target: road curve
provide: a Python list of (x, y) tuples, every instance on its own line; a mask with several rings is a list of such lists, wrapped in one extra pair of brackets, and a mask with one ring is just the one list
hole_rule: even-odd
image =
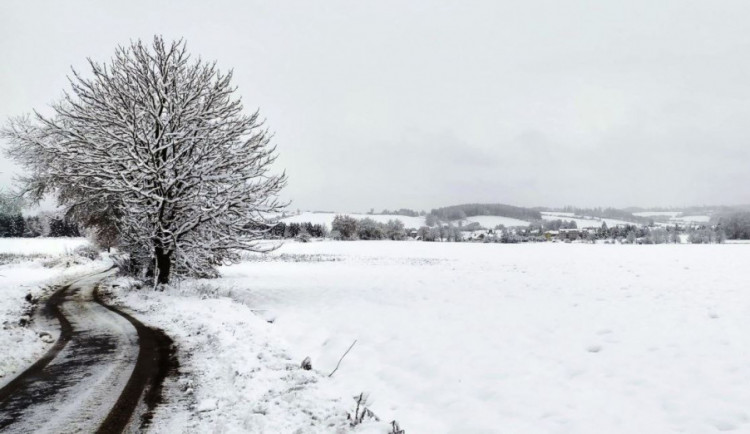
[(148, 410), (160, 400), (161, 383), (171, 367), (171, 340), (160, 331), (146, 327), (132, 317), (102, 302), (97, 295), (97, 284), (104, 278), (117, 272), (112, 269), (82, 278), (58, 290), (45, 304), (40, 314), (56, 318), (61, 326), (60, 337), (46, 355), (0, 390), (0, 431), (11, 433), (39, 432), (44, 433), (104, 432), (111, 433), (138, 430), (148, 419)]

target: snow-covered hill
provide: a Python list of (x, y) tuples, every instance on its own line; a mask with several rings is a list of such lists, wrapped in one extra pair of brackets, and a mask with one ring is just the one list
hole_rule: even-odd
[(608, 227), (611, 227), (619, 225), (631, 225), (635, 223), (622, 220), (607, 218), (602, 218), (590, 216), (573, 216), (576, 214), (563, 212), (541, 212), (543, 220), (554, 220), (575, 221), (577, 226), (579, 229), (588, 228), (598, 228), (602, 226), (602, 223), (606, 222)]
[(687, 214), (682, 211), (645, 211), (634, 213), (635, 216), (644, 217), (650, 217), (656, 219), (660, 222), (673, 225), (675, 224), (686, 225), (708, 223), (712, 216), (708, 214), (695, 215), (697, 214)]
[(399, 215), (366, 214), (350, 213), (328, 213), (308, 212), (306, 211), (299, 214), (282, 218), (280, 220), (286, 223), (300, 223), (309, 222), (315, 224), (325, 224), (330, 231), (332, 222), (336, 215), (346, 215), (358, 219), (370, 218), (381, 223), (385, 223), (391, 220), (399, 220), (404, 223), (406, 228), (418, 228), (425, 225), (425, 217), (414, 217)]
[[(426, 225), (424, 216), (414, 217), (399, 215), (395, 215), (348, 213), (336, 213), (310, 212), (306, 211), (299, 214), (285, 217), (279, 220), (288, 223), (300, 223), (309, 222), (315, 224), (325, 224), (330, 230), (333, 219), (337, 215), (347, 215), (356, 219), (370, 218), (378, 222), (385, 223), (391, 220), (399, 220), (404, 223), (406, 228), (418, 228)], [(528, 226), (529, 222), (527, 221), (501, 216), (473, 216), (460, 221), (460, 223), (464, 225), (475, 222), (486, 228), (494, 228), (498, 225), (503, 225), (507, 227)], [(449, 222), (455, 225), (459, 225), (459, 220)]]
[(529, 221), (520, 220), (518, 219), (500, 216), (475, 216), (473, 217), (469, 217), (462, 221), (464, 225), (468, 223), (476, 222), (485, 228), (492, 229), (499, 225), (502, 225), (506, 227), (519, 227), (517, 226), (525, 227), (529, 225)]
[(643, 212), (637, 212), (633, 213), (634, 216), (641, 217), (663, 217), (674, 218), (683, 214), (683, 211), (645, 211)]
[[(330, 231), (332, 222), (336, 215), (347, 215), (356, 219), (370, 218), (378, 222), (385, 223), (390, 220), (399, 220), (404, 223), (406, 228), (417, 228), (425, 226), (425, 216), (413, 217), (398, 215), (393, 215), (334, 212), (315, 212), (305, 211), (298, 214), (284, 217), (279, 220), (288, 223), (302, 223), (309, 222), (315, 224), (324, 224)], [(553, 211), (541, 212), (543, 220), (556, 220), (575, 221), (578, 228), (600, 228), (605, 221), (609, 227), (620, 225), (632, 225), (637, 223), (618, 219), (579, 215), (571, 212)], [(632, 214), (637, 217), (656, 217), (657, 225), (674, 224), (686, 225), (698, 223), (707, 223), (710, 219), (709, 215), (697, 215), (683, 216), (681, 211), (657, 212), (646, 211)], [(501, 216), (474, 216), (461, 220), (456, 220), (449, 222), (455, 225), (464, 225), (474, 222), (479, 223), (482, 227), (492, 229), (499, 225), (507, 227), (526, 227), (531, 222), (513, 218)]]

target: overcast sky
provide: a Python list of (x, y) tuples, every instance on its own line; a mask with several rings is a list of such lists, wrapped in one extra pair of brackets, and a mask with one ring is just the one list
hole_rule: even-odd
[[(405, 207), (423, 209), (464, 202), (497, 202), (529, 206), (632, 206), (750, 203), (750, 2), (744, 1), (453, 1), (268, 1), (139, 2), (131, 1), (3, 1), (0, 5), (0, 119), (43, 108), (61, 95), (71, 66), (84, 70), (86, 57), (107, 61), (118, 44), (160, 33), (167, 38), (186, 38), (190, 51), (235, 72), (235, 81), (248, 111), (259, 107), (274, 134), (279, 153), (278, 170), (286, 169), (290, 180), (283, 197), (293, 201), (292, 208), (346, 211)], [(7, 186), (16, 168), (4, 158), (0, 161), (0, 183)]]

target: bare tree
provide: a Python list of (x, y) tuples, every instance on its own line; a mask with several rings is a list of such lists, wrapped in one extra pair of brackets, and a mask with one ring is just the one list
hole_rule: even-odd
[(99, 216), (92, 221), (116, 222), (121, 245), (141, 267), (151, 269), (156, 283), (167, 283), (172, 273), (213, 276), (216, 265), (237, 260), (239, 250), (267, 250), (258, 241), (269, 228), (264, 216), (281, 210), (277, 195), (286, 182), (285, 174), (271, 175), (268, 168), (276, 158), (275, 147), (270, 146), (270, 135), (257, 114), (246, 115), (231, 83), (232, 72), (222, 73), (211, 63), (190, 59), (183, 41), (165, 43), (161, 37), (155, 37), (151, 47), (140, 41), (118, 48), (109, 65), (88, 60), (93, 76), (87, 79), (75, 71), (70, 79), (71, 91), (52, 107), (55, 115), (48, 117), (38, 114), (11, 120), (2, 133), (11, 143), (8, 154), (26, 167), (31, 174), (22, 181), (28, 195), (39, 201), (46, 193), (57, 193), (59, 203), (75, 214), (98, 210)]

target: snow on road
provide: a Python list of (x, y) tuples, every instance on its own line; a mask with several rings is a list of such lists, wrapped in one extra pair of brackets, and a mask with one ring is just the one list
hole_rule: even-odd
[(105, 272), (86, 277), (75, 281), (63, 294), (60, 309), (72, 328), (72, 336), (60, 352), (39, 374), (26, 379), (20, 388), (3, 402), (0, 414), (0, 426), (4, 432), (50, 432), (95, 432), (117, 401), (134, 368), (139, 351), (137, 330), (123, 317), (111, 311), (93, 300), (93, 293), (96, 282), (112, 272)]
[(66, 268), (56, 265), (56, 261), (65, 253), (87, 242), (82, 238), (38, 238), (34, 239), (16, 238), (0, 238), (0, 253), (13, 255), (8, 258), (2, 258), (5, 263), (0, 264), (0, 324), (3, 328), (0, 337), (0, 375), (0, 388), (19, 372), (35, 361), (52, 343), (40, 338), (40, 332), (48, 332), (53, 338), (57, 335), (56, 324), (33, 324), (30, 328), (19, 323), (31, 318), (24, 318), (29, 305), (25, 299), (29, 293), (37, 297), (43, 293), (43, 287), (55, 283), (60, 279), (69, 279), (86, 273), (98, 266), (95, 262), (91, 262), (78, 258), (83, 264)]
[(290, 243), (274, 254), (277, 260), (263, 260), (223, 268), (223, 279), (204, 283), (221, 286), (219, 293), (243, 302), (273, 321), (272, 330), (288, 342), (292, 361), (311, 355), (314, 367), (328, 372), (355, 338), (358, 342), (333, 378), (339, 389), (370, 392), (373, 411), (388, 420), (397, 419), (408, 432), (426, 433), (633, 433), (750, 431), (750, 340), (749, 245), (662, 245), (654, 246), (533, 244), (521, 245), (396, 242), (322, 242), (304, 244)]

